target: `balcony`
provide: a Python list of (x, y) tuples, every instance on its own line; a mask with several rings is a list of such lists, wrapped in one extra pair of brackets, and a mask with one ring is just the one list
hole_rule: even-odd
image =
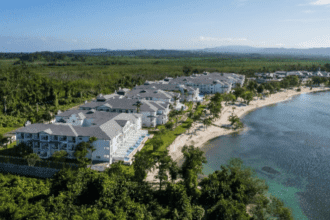
[(46, 144), (41, 144), (41, 149), (48, 149), (49, 148), (48, 143)]
[(27, 139), (31, 139), (32, 138), (32, 134), (27, 134), (25, 138)]
[(49, 140), (48, 136), (42, 136), (41, 139), (41, 141), (48, 141)]
[(71, 143), (68, 147), (69, 152), (70, 151), (74, 151), (75, 150), (75, 146), (72, 144)]
[(65, 135), (63, 138), (63, 136), (59, 138), (59, 141), (65, 141), (66, 142), (67, 141), (67, 137)]
[(40, 146), (39, 142), (34, 142), (34, 148), (39, 148)]
[(76, 138), (69, 138), (68, 141), (70, 143), (75, 143), (76, 142)]
[(51, 144), (51, 148), (55, 150), (58, 150), (59, 148), (58, 144)]
[(61, 150), (66, 150), (67, 148), (67, 144), (61, 144), (60, 149)]
[(58, 141), (59, 137), (57, 136), (53, 136), (52, 139), (54, 141)]

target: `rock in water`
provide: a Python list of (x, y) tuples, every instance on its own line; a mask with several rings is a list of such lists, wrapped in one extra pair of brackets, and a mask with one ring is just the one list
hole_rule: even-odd
[(268, 173), (275, 174), (279, 174), (281, 173), (272, 168), (267, 166), (266, 166), (262, 168), (262, 170)]

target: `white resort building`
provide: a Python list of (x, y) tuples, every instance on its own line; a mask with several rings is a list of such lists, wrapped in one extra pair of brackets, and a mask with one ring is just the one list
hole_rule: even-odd
[(87, 155), (88, 159), (92, 157), (93, 161), (99, 161), (111, 164), (115, 160), (121, 160), (126, 161), (134, 149), (138, 147), (142, 139), (149, 135), (147, 130), (141, 130), (142, 124), (142, 114), (112, 113), (93, 110), (71, 110), (61, 113), (56, 116), (56, 122), (53, 124), (32, 124), (20, 129), (16, 130), (16, 137), (18, 144), (24, 142), (33, 148), (33, 152), (38, 154), (43, 159), (51, 157), (54, 152), (64, 150), (68, 152), (68, 158), (74, 158), (74, 153), (77, 145), (82, 141), (87, 142), (90, 137), (96, 137), (97, 141), (93, 142), (96, 151)]

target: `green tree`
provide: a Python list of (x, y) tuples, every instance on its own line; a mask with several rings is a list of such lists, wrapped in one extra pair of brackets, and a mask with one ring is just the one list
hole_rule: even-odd
[(159, 191), (160, 189), (161, 191), (163, 182), (168, 180), (168, 173), (170, 169), (172, 163), (172, 159), (171, 156), (167, 155), (166, 156), (167, 152), (166, 153), (163, 157), (162, 155), (158, 161), (158, 167), (157, 165), (158, 170), (158, 174), (154, 177), (159, 180)]
[(23, 157), (28, 155), (32, 153), (33, 153), (33, 151), (32, 146), (30, 141), (30, 143), (22, 142), (17, 145), (15, 151), (16, 149), (16, 156), (20, 156)]
[(204, 152), (199, 149), (192, 146), (193, 145), (187, 146), (186, 145), (182, 148), (182, 152), (184, 156), (184, 161), (181, 168), (180, 173), (182, 175), (185, 186), (187, 190), (187, 194), (192, 197), (196, 199), (198, 198), (200, 194), (200, 190), (197, 188), (198, 184), (198, 174), (202, 174), (203, 163), (204, 164), (208, 162), (207, 161), (204, 155)]
[(167, 122), (165, 125), (166, 129), (173, 130), (174, 125), (173, 122)]
[(228, 119), (231, 123), (231, 126), (233, 126), (233, 129), (236, 130), (239, 128), (242, 128), (243, 126), (243, 125), (238, 116), (233, 114), (231, 115), (230, 115)]
[(146, 178), (147, 174), (147, 172), (153, 169), (154, 163), (152, 162), (154, 162), (150, 156), (145, 153), (142, 152), (138, 152), (134, 157), (133, 167), (134, 169), (134, 178), (136, 181), (141, 183)]
[(134, 104), (133, 105), (134, 107), (135, 105), (137, 109), (137, 113), (141, 112), (140, 111), (140, 108), (142, 104), (140, 101), (138, 101)]
[(247, 105), (249, 105), (250, 101), (252, 101), (254, 96), (253, 92), (249, 91), (246, 91), (244, 94), (244, 98), (246, 101)]
[(94, 145), (92, 144), (99, 139), (95, 138), (97, 137), (92, 136), (91, 138), (90, 136), (88, 143), (89, 145), (87, 149), (91, 151), (91, 163), (92, 165), (93, 157), (93, 152), (97, 150), (96, 149)]
[(39, 156), (39, 155), (36, 154), (36, 153), (32, 153), (23, 157), (27, 160), (28, 164), (28, 166), (34, 166), (37, 161), (41, 160)]
[(86, 142), (80, 142), (77, 146), (74, 155), (79, 163), (80, 165), (78, 166), (82, 167), (86, 167), (89, 163), (89, 159), (85, 157), (88, 153), (88, 150), (90, 146), (90, 144)]
[(192, 71), (192, 67), (188, 66), (183, 66), (183, 70), (182, 68), (183, 73), (185, 76), (189, 76), (190, 75)]
[(153, 149), (154, 151), (158, 151), (158, 150), (164, 143), (162, 139), (160, 138), (162, 137), (159, 137), (151, 139), (150, 143), (153, 145)]
[(260, 94), (262, 94), (263, 93), (265, 88), (264, 85), (260, 84), (257, 88), (257, 92)]
[(52, 154), (52, 159), (53, 157), (54, 161), (59, 162), (65, 162), (66, 158), (68, 155), (68, 153), (64, 150), (59, 150), (61, 151), (57, 151)]
[(233, 93), (237, 99), (238, 98), (241, 97), (242, 99), (242, 95), (243, 95), (245, 91), (244, 88), (236, 87), (235, 86), (235, 91)]

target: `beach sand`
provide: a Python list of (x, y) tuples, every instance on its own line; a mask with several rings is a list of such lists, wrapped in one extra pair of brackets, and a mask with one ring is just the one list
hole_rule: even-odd
[[(173, 160), (178, 161), (183, 157), (181, 150), (184, 145), (193, 145), (196, 147), (201, 147), (209, 140), (223, 135), (227, 135), (235, 131), (231, 130), (228, 130), (219, 126), (231, 124), (230, 123), (227, 118), (233, 113), (232, 105), (225, 106), (225, 101), (222, 104), (223, 107), (221, 113), (220, 118), (213, 122), (211, 122), (217, 126), (211, 125), (205, 131), (202, 123), (194, 123), (190, 131), (194, 133), (191, 135), (187, 133), (182, 134), (176, 138), (172, 144), (168, 147), (169, 153)], [(330, 88), (326, 88), (320, 87), (311, 89), (301, 87), (301, 92), (297, 92), (296, 89), (292, 90), (288, 90), (284, 92), (280, 92), (271, 95), (263, 100), (260, 99), (251, 101), (248, 106), (235, 106), (234, 114), (241, 118), (247, 113), (258, 108), (273, 104), (287, 100), (293, 96), (305, 93), (329, 90)], [(146, 180), (152, 182), (156, 182), (154, 176), (158, 173), (157, 168), (151, 172), (148, 173)]]

